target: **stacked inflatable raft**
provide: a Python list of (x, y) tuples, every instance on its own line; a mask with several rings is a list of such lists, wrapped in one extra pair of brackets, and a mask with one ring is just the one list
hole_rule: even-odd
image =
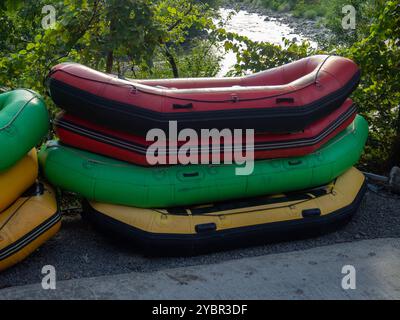
[[(348, 97), (358, 83), (360, 71), (351, 60), (334, 56), (313, 56), (287, 65), (249, 76), (238, 78), (204, 79), (142, 80), (130, 81), (101, 73), (77, 64), (66, 63), (54, 67), (48, 77), (47, 82), (50, 94), (56, 104), (65, 111), (55, 120), (55, 128), (61, 142), (51, 141), (41, 150), (39, 158), (44, 173), (51, 183), (63, 189), (75, 192), (85, 197), (84, 215), (101, 228), (122, 235), (151, 252), (190, 254), (219, 248), (269, 240), (279, 236), (285, 238), (301, 234), (322, 232), (348, 220), (357, 208), (365, 188), (363, 175), (352, 166), (357, 162), (362, 152), (368, 133), (367, 122), (360, 116), (356, 116), (356, 108)], [(167, 142), (167, 147), (158, 151), (166, 155), (168, 166), (151, 166), (153, 161), (147, 152), (150, 144), (145, 138), (149, 130), (158, 128), (168, 131), (172, 120), (179, 129), (188, 128), (198, 132), (202, 129), (255, 129), (254, 152), (254, 169), (250, 175), (237, 175), (237, 164), (212, 164), (174, 165), (169, 159), (176, 155), (182, 144)], [(197, 143), (197, 160), (205, 155), (210, 160), (214, 153), (223, 154), (224, 143), (201, 139)], [(244, 151), (239, 148), (241, 140), (234, 138), (232, 153)]]
[(50, 187), (37, 181), (38, 173), (38, 165), (36, 149), (34, 148), (47, 133), (49, 124), (47, 110), (41, 97), (32, 91), (21, 89), (0, 94), (0, 146), (2, 153), (0, 160), (0, 271), (12, 266), (26, 257), (57, 232), (60, 226), (60, 216), (57, 210), (55, 195)]

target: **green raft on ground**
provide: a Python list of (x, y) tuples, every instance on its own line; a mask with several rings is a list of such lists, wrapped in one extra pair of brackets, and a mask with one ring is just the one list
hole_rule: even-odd
[(25, 89), (19, 89), (0, 94), (0, 147), (1, 151), (0, 164), (0, 171), (3, 171), (11, 167), (28, 153), (32, 148), (36, 146), (47, 133), (49, 128), (49, 118), (46, 106), (41, 96), (33, 91)]
[(54, 141), (49, 142), (40, 152), (39, 158), (44, 174), (51, 183), (62, 189), (74, 192), (88, 199), (106, 203), (147, 208), (173, 207), (211, 202), (285, 192), (310, 188), (326, 184), (342, 174), (354, 165), (359, 159), (368, 135), (368, 124), (361, 116), (357, 116), (354, 122), (344, 131), (315, 153), (303, 157), (284, 159), (255, 161), (253, 174), (246, 176), (235, 175), (236, 165), (195, 165), (145, 168), (137, 166), (102, 156), (60, 145)]

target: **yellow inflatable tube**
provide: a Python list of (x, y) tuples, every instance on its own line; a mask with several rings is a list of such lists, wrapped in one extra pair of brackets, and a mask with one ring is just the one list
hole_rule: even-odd
[(0, 212), (4, 210), (11, 204), (27, 189), (33, 184), (37, 178), (38, 174), (38, 163), (36, 149), (32, 149), (26, 156), (19, 161), (12, 167), (6, 171), (0, 172), (0, 188), (1, 192), (0, 203)]
[(0, 213), (0, 271), (4, 270), (23, 260), (45, 242), (57, 233), (61, 224), (61, 217), (57, 209), (56, 197), (54, 191), (48, 186), (40, 183), (36, 183), (10, 206), (4, 211)]

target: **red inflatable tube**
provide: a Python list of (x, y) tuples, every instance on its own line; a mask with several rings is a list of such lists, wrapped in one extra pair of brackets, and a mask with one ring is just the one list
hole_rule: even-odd
[(314, 122), (328, 115), (340, 106), (355, 88), (359, 82), (360, 72), (356, 64), (351, 60), (337, 56), (317, 55), (249, 76), (230, 78), (208, 78), (149, 80), (127, 80), (99, 72), (79, 64), (67, 63), (54, 66), (46, 79), (50, 95), (57, 105), (72, 115), (118, 130), (145, 136), (148, 131), (153, 128), (168, 129), (169, 121), (178, 121), (178, 129), (189, 128), (196, 130), (218, 128), (254, 129), (258, 133), (273, 133), (296, 132), (304, 129)]
[[(78, 148), (143, 166), (147, 166), (154, 162), (152, 158), (149, 163), (146, 157), (147, 148), (154, 142), (148, 141), (143, 137), (133, 135), (118, 131), (114, 131), (68, 114), (60, 114), (55, 121), (55, 130), (62, 143)], [(319, 148), (328, 141), (334, 137), (352, 123), (356, 114), (356, 108), (350, 99), (347, 99), (343, 105), (328, 116), (316, 122), (301, 132), (290, 134), (257, 134), (254, 139), (255, 159), (262, 159), (301, 156), (311, 153)], [(171, 164), (169, 154), (177, 152), (176, 144), (172, 144), (163, 151), (167, 156), (167, 160), (165, 164)], [(223, 141), (221, 138), (221, 150), (219, 145), (213, 145), (214, 152), (220, 153), (221, 160), (223, 157)], [(209, 145), (210, 141), (200, 141), (201, 146)], [(212, 152), (206, 152), (210, 161)], [(178, 147), (186, 143), (184, 142), (178, 142)], [(200, 164), (199, 154), (197, 154), (197, 160)], [(239, 143), (234, 138), (234, 144)]]

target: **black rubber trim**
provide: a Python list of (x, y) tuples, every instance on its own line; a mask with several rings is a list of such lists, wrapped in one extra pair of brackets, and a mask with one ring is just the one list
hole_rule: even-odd
[(200, 254), (215, 251), (279, 241), (285, 241), (317, 236), (323, 234), (333, 231), (347, 223), (355, 213), (359, 207), (366, 190), (366, 181), (352, 203), (344, 208), (323, 216), (316, 216), (284, 222), (278, 222), (230, 229), (218, 231), (184, 235), (178, 234), (157, 234), (144, 231), (116, 220), (99, 212), (92, 208), (88, 202), (84, 201), (84, 209), (82, 213), (83, 217), (90, 221), (100, 230), (107, 233), (114, 238), (116, 237), (121, 240), (120, 244), (127, 246), (132, 246), (141, 250), (147, 255), (170, 256), (183, 256)]
[(197, 131), (215, 128), (220, 130), (225, 128), (246, 129), (253, 129), (257, 132), (295, 132), (303, 130), (312, 123), (329, 114), (340, 106), (357, 86), (360, 79), (360, 71), (358, 71), (347, 84), (338, 90), (308, 105), (300, 106), (282, 106), (270, 108), (234, 109), (194, 112), (173, 112), (167, 113), (157, 112), (133, 105), (121, 103), (100, 97), (52, 78), (48, 80), (49, 89), (52, 98), (56, 105), (70, 113), (79, 117), (93, 121), (112, 128), (142, 135), (146, 135), (150, 129), (157, 128), (168, 131), (169, 121), (178, 121), (178, 129), (191, 128)]
[[(142, 144), (138, 144), (128, 140), (115, 137), (80, 125), (64, 119), (55, 119), (54, 122), (55, 127), (61, 128), (68, 131), (88, 138), (99, 142), (142, 155), (146, 155), (147, 150), (147, 146)], [(289, 140), (273, 142), (256, 142), (254, 145), (254, 151), (262, 151), (292, 148), (298, 148), (316, 145), (324, 139), (341, 125), (354, 114), (355, 114), (357, 109), (354, 103), (350, 108), (316, 136), (309, 138), (294, 140)], [(223, 151), (225, 147), (224, 144), (219, 144), (218, 152)], [(168, 148), (166, 154), (176, 154), (177, 150), (170, 152)], [(200, 153), (204, 153), (204, 148), (200, 147)], [(245, 147), (242, 146), (242, 152)], [(211, 152), (215, 152), (214, 148)]]
[(61, 215), (58, 210), (57, 212), (44, 222), (19, 239), (15, 242), (6, 247), (0, 251), (0, 261), (4, 260), (13, 255), (27, 246), (55, 225), (61, 220)]

